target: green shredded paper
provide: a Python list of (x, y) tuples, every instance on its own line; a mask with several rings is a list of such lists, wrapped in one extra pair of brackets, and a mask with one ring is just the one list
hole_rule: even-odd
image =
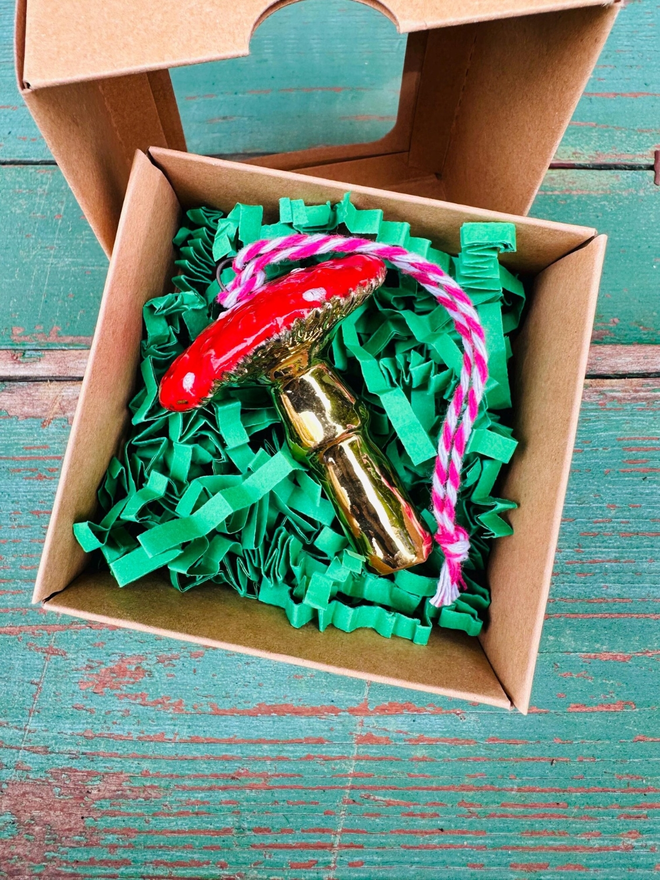
[[(339, 204), (305, 205), (302, 200), (281, 199), (279, 222), (264, 226), (261, 206), (237, 204), (228, 215), (204, 207), (190, 210), (174, 242), (179, 254), (173, 292), (145, 303), (140, 388), (131, 403), (132, 430), (119, 457), (112, 459), (98, 493), (100, 519), (74, 525), (75, 534), (84, 551), (99, 551), (99, 564), (109, 566), (120, 587), (165, 567), (173, 586), (182, 592), (207, 582), (227, 585), (243, 596), (282, 608), (293, 627), (313, 622), (322, 630), (331, 625), (347, 632), (364, 627), (426, 645), (433, 623), (478, 635), (490, 600), (484, 572), (491, 539), (512, 534), (504, 514), (516, 504), (492, 495), (502, 465), (509, 461), (517, 445), (511, 430), (500, 418), (511, 406), (507, 364), (511, 355), (510, 334), (518, 327), (525, 300), (523, 284), (499, 263), (500, 253), (515, 250), (515, 226), (507, 223), (466, 223), (461, 230), (461, 252), (456, 258), (436, 250), (428, 240), (412, 237), (408, 223), (386, 221), (380, 210), (358, 210), (347, 195)], [(224, 387), (206, 407), (186, 413), (169, 413), (158, 403), (158, 384), (167, 367), (218, 314), (216, 263), (253, 241), (294, 231), (357, 234), (405, 247), (448, 270), (473, 300), (485, 329), (490, 373), (486, 394), (468, 446), (457, 513), (471, 540), (470, 558), (463, 568), (467, 589), (454, 604), (437, 610), (430, 603), (443, 559), (437, 546), (425, 564), (385, 577), (371, 573), (346, 536), (321, 485), (291, 455), (268, 390), (262, 386)], [(432, 532), (430, 481), (440, 427), (462, 366), (462, 344), (445, 309), (409, 277), (390, 269), (384, 286), (336, 327), (327, 344), (326, 357), (370, 411), (369, 433), (376, 445), (383, 450)], [(269, 267), (269, 277), (276, 277), (294, 266)], [(223, 284), (231, 280), (234, 271), (228, 266), (222, 273)]]

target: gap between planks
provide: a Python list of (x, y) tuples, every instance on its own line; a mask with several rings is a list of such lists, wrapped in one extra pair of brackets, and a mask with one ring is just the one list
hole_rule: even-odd
[[(0, 382), (12, 382), (73, 381), (82, 379), (89, 355), (89, 349), (34, 350), (14, 349), (0, 349)], [(603, 345), (591, 345), (587, 369), (587, 378), (631, 378), (660, 377), (660, 345)]]

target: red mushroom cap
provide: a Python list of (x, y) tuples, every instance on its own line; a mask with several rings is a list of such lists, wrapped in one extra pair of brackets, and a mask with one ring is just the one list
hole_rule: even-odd
[[(220, 382), (249, 378), (251, 365), (255, 367), (253, 375), (265, 372), (271, 351), (273, 367), (284, 350), (296, 343), (301, 345), (319, 340), (321, 333), (347, 314), (384, 282), (386, 266), (379, 258), (363, 255), (353, 255), (345, 258), (329, 260), (311, 268), (295, 270), (281, 279), (266, 284), (249, 300), (223, 313), (197, 337), (191, 345), (170, 366), (160, 383), (159, 396), (161, 406), (172, 411), (186, 411), (204, 404), (211, 398)], [(322, 322), (313, 319), (321, 314), (332, 319)]]

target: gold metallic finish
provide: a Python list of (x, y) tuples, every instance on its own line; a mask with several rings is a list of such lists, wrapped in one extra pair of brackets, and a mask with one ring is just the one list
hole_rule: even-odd
[(296, 457), (304, 461), (315, 471), (335, 506), (339, 517), (358, 550), (376, 573), (384, 575), (419, 564), (426, 560), (431, 550), (432, 540), (385, 460), (363, 433), (367, 419), (363, 409), (335, 372), (323, 362), (316, 360), (300, 374), (272, 388), (273, 396), (285, 426), (290, 445)]
[(334, 297), (265, 345), (261, 346), (233, 370), (233, 382), (263, 381), (268, 383), (285, 428), (293, 454), (315, 472), (335, 506), (338, 516), (358, 551), (364, 555), (370, 567), (379, 574), (387, 574), (422, 563), (432, 550), (432, 540), (385, 460), (365, 435), (368, 418), (365, 410), (330, 367), (314, 356), (330, 330), (365, 300), (386, 279), (384, 266), (382, 276), (359, 285), (344, 298)]
[(388, 465), (370, 442), (361, 434), (351, 434), (319, 455), (319, 463), (325, 472), (321, 477), (329, 492), (336, 500), (338, 513), (348, 531), (352, 534), (358, 550), (365, 556), (370, 567), (379, 574), (387, 574), (419, 564), (428, 558), (431, 547), (431, 537), (419, 521), (410, 503), (397, 483)]
[(280, 388), (278, 404), (291, 444), (299, 447), (306, 453), (319, 450), (360, 427), (362, 420), (355, 397), (347, 389), (336, 374), (325, 364), (317, 361), (307, 370)]
[(310, 363), (310, 353), (316, 350), (322, 343), (331, 329), (369, 297), (374, 290), (384, 281), (385, 273), (375, 280), (357, 285), (347, 297), (333, 297), (313, 310), (305, 317), (295, 321), (289, 328), (267, 343), (259, 346), (247, 357), (232, 369), (232, 382), (284, 380), (287, 376), (297, 375), (302, 363)]

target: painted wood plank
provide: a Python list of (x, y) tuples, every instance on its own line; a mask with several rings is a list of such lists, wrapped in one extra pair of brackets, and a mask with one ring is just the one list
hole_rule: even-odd
[[(172, 74), (191, 151), (231, 155), (297, 149), (315, 144), (369, 141), (387, 132), (396, 114), (399, 85), (405, 40), (381, 14), (349, 0), (308, 0), (280, 10), (256, 29), (249, 58), (178, 69)], [(660, 143), (660, 95), (657, 45), (660, 22), (659, 0), (633, 0), (620, 15), (557, 154), (557, 160), (576, 162), (652, 162), (652, 151)], [(12, 46), (13, 1), (0, 1), (0, 159), (46, 160), (51, 155), (16, 90)]]
[(657, 864), (660, 758), (656, 678), (660, 648), (642, 615), (658, 610), (658, 545), (660, 446), (651, 435), (660, 405), (658, 380), (597, 380), (587, 382), (552, 594), (529, 717), (413, 693), (46, 614), (27, 603), (69, 427), (66, 417), (52, 413), (52, 394), (62, 386), (76, 394), (77, 382), (8, 382), (1, 393), (19, 389), (22, 409), (12, 412), (13, 398), (1, 397), (3, 445), (0, 457), (1, 601), (0, 649), (13, 670), (4, 685), (0, 733), (0, 862), (10, 878), (41, 870), (44, 876), (190, 878), (394, 877), (413, 867), (417, 876), (555, 877), (577, 870), (600, 877), (648, 876)]
[[(655, 715), (632, 708), (626, 687), (634, 682), (633, 667), (621, 663), (596, 684), (593, 662), (554, 656), (548, 688), (567, 693), (563, 710), (539, 712), (525, 719), (512, 713), (480, 712), (451, 703), (427, 704), (321, 674), (284, 675), (264, 662), (224, 662), (217, 652), (149, 644), (141, 634), (69, 631), (33, 642), (32, 654), (44, 663), (27, 689), (34, 696), (31, 727), (21, 747), (13, 748), (14, 730), (8, 729), (3, 757), (13, 775), (3, 794), (11, 824), (3, 864), (39, 865), (84, 876), (213, 877), (218, 868), (256, 878), (300, 877), (300, 863), (316, 859), (311, 876), (390, 876), (413, 863), (416, 876), (437, 876), (438, 865), (461, 877), (467, 860), (482, 864), (488, 876), (511, 876), (511, 865), (546, 863), (548, 876), (562, 876), (570, 863), (601, 876), (653, 869), (657, 842), (658, 748), (651, 743)], [(349, 871), (349, 859), (361, 862), (362, 872)], [(605, 704), (599, 694), (619, 697)]]
[(54, 419), (63, 418), (71, 425), (80, 390), (80, 382), (50, 381), (29, 383), (12, 381), (0, 384), (0, 411), (10, 417), (21, 419), (42, 418), (42, 423), (45, 427)]
[(0, 381), (37, 380), (81, 379), (84, 375), (89, 353), (89, 349), (50, 350), (26, 349), (0, 349)]
[[(89, 347), (108, 264), (57, 168), (0, 167), (0, 292), (6, 305), (0, 318), (0, 348), (36, 348)], [(660, 193), (649, 172), (595, 172), (579, 170), (550, 170), (533, 208), (533, 215), (559, 220), (593, 225), (611, 235), (596, 321), (595, 340), (611, 343), (656, 343), (660, 326), (658, 311), (657, 257), (660, 252)]]
[[(658, 586), (660, 582), (660, 494), (660, 379), (605, 380), (589, 379), (586, 384), (571, 471), (570, 488), (565, 507), (551, 603), (544, 638), (548, 646), (559, 645), (559, 650), (581, 650), (576, 646), (585, 636), (599, 641), (593, 650), (625, 650), (634, 629), (639, 632), (639, 646), (648, 647), (657, 640)], [(619, 645), (603, 648), (609, 632)]]
[(53, 167), (10, 167), (0, 167), (0, 294), (3, 306), (0, 316), (0, 346), (17, 348), (79, 346), (89, 348), (107, 268), (107, 260), (58, 169)]
[(652, 172), (565, 170), (549, 170), (530, 212), (532, 216), (565, 222), (594, 226), (609, 238), (594, 328), (593, 341), (617, 344), (657, 343), (660, 326), (660, 292), (658, 284), (658, 256), (660, 252), (660, 227), (655, 219), (660, 208), (660, 188), (654, 185)]
[[(89, 354), (89, 349), (65, 349), (59, 350), (37, 349), (0, 349), (0, 381), (74, 380), (83, 378)], [(660, 345), (604, 345), (596, 344), (591, 346), (586, 376), (592, 378), (628, 378), (660, 375)]]
[[(658, 770), (650, 763), (611, 763), (598, 778), (591, 777), (593, 742), (585, 732), (585, 715), (576, 711), (574, 732), (558, 729), (558, 716), (536, 715), (533, 720), (549, 734), (545, 749), (513, 722), (517, 716), (482, 716), (406, 710), (377, 703), (364, 694), (337, 693), (342, 708), (331, 718), (333, 729), (328, 742), (329, 717), (251, 713), (248, 738), (223, 717), (199, 711), (175, 714), (145, 705), (155, 693), (177, 693), (177, 678), (196, 669), (201, 691), (212, 688), (220, 672), (203, 657), (140, 657), (129, 665), (139, 683), (125, 681), (120, 661), (97, 671), (107, 675), (108, 687), (86, 686), (90, 670), (71, 677), (70, 642), (58, 643), (49, 656), (31, 733), (6, 801), (14, 822), (13, 850), (26, 866), (41, 858), (54, 870), (78, 872), (83, 876), (214, 877), (220, 867), (232, 877), (392, 877), (414, 864), (416, 876), (438, 876), (438, 866), (452, 871), (449, 876), (476, 876), (465, 864), (483, 864), (486, 877), (531, 876), (510, 865), (547, 864), (541, 876), (559, 876), (577, 862), (598, 876), (616, 876), (615, 871), (652, 871)], [(626, 735), (619, 712), (603, 718), (594, 733)], [(74, 699), (78, 708), (69, 724), (57, 701)], [(56, 745), (43, 754), (45, 725), (58, 733)], [(313, 676), (305, 686), (323, 694), (329, 682)], [(240, 698), (240, 683), (226, 686), (227, 699)], [(564, 734), (563, 743), (553, 742), (552, 729)], [(249, 681), (256, 671), (240, 669)], [(37, 809), (42, 828), (31, 821)]]
[(637, 162), (649, 164), (653, 162), (653, 152), (660, 144), (660, 63), (657, 49), (660, 39), (660, 3), (656, 0), (631, 0), (621, 11), (556, 155), (557, 160), (579, 162)]
[(0, 0), (0, 160), (51, 160), (51, 154), (21, 97), (17, 87), (14, 65), (13, 31), (15, 8), (15, 0)]
[(592, 377), (617, 378), (656, 375), (660, 375), (660, 345), (592, 345), (590, 350), (587, 368), (587, 376)]

